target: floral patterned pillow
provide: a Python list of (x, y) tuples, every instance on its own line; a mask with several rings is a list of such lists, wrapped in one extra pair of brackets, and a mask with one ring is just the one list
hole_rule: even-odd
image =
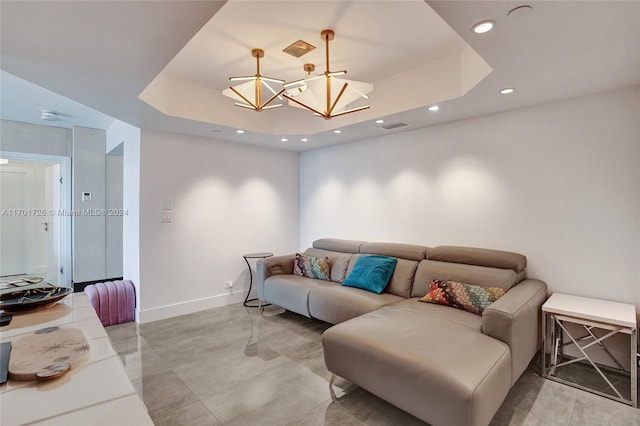
[(423, 302), (440, 304), (450, 306), (468, 311), (475, 314), (481, 315), (484, 309), (500, 297), (506, 293), (506, 289), (498, 287), (486, 287), (451, 281), (433, 279), (430, 284), (430, 289), (428, 293), (419, 300)]
[(296, 253), (294, 263), (294, 275), (304, 276), (306, 277), (329, 281), (330, 279), (330, 263), (328, 257), (315, 257), (303, 254)]

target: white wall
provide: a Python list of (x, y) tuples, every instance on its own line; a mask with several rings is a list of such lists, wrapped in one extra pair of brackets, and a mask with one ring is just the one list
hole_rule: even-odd
[(640, 87), (584, 97), (456, 122), (303, 153), (300, 158), (301, 178), (301, 247), (308, 247), (315, 238), (330, 237), (425, 244), (431, 246), (448, 244), (484, 247), (521, 252), (529, 258), (528, 275), (547, 281), (550, 290), (637, 304), (640, 308), (640, 99)]
[(37, 125), (19, 122), (4, 120), (0, 120), (0, 151), (59, 156), (72, 156), (72, 137), (71, 130), (63, 128)]
[[(106, 218), (105, 189), (106, 163), (105, 146), (106, 138), (104, 130), (93, 129), (76, 126), (73, 130), (73, 179), (72, 202), (73, 210), (79, 213), (72, 220), (73, 236), (73, 283), (80, 283), (97, 280), (106, 279), (105, 230)], [(86, 201), (82, 199), (85, 192), (91, 193), (91, 199)]]
[[(32, 216), (27, 218), (31, 230), (28, 243), (29, 259), (30, 264), (28, 274), (45, 274), (47, 271), (47, 232), (44, 232), (45, 227), (43, 223), (50, 220), (45, 217)], [(33, 181), (31, 207), (38, 209), (46, 209), (46, 200), (45, 195), (46, 189), (45, 170), (47, 165), (40, 163), (24, 164), (33, 170)]]
[(123, 276), (123, 219), (124, 215), (123, 202), (123, 155), (106, 155), (105, 204), (107, 212), (105, 219), (105, 260), (106, 278), (115, 278)]
[(123, 209), (126, 214), (122, 218), (123, 245), (122, 250), (122, 274), (123, 278), (132, 282), (136, 290), (136, 321), (140, 322), (141, 291), (140, 282), (140, 144), (140, 129), (116, 119), (106, 131), (106, 150), (111, 151), (122, 142), (123, 146)]
[[(140, 168), (140, 244), (141, 322), (149, 321), (243, 300), (249, 279), (242, 254), (265, 250), (281, 254), (297, 251), (299, 241), (299, 165), (298, 154), (153, 131), (143, 129), (141, 135)], [(173, 215), (173, 223), (161, 223), (163, 206)], [(223, 288), (225, 281), (234, 281), (233, 294)], [(125, 164), (128, 155), (125, 147)]]

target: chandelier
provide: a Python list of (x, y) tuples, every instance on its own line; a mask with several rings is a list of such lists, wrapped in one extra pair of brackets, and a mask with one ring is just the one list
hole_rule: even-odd
[[(329, 43), (336, 36), (333, 30), (326, 29), (321, 32), (321, 37), (325, 42), (325, 52), (326, 68), (323, 74), (283, 84), (286, 92), (282, 94), (289, 101), (289, 105), (310, 110), (316, 115), (327, 119), (367, 109), (369, 105), (346, 109), (348, 105), (360, 98), (368, 99), (367, 94), (373, 90), (373, 84), (343, 79), (337, 77), (347, 74), (346, 70), (333, 72), (330, 70), (329, 53)], [(306, 64), (304, 69), (309, 74), (316, 68), (311, 64)]]
[[(284, 80), (262, 76), (260, 73), (260, 58), (264, 57), (264, 51), (261, 49), (252, 49), (252, 56), (256, 58), (256, 64), (257, 70), (255, 75), (251, 76), (230, 77), (229, 81), (244, 81), (244, 82), (224, 90), (222, 94), (236, 100), (235, 105), (241, 107), (258, 111), (280, 107), (284, 104), (268, 105), (277, 98), (282, 100), (281, 96), (286, 89), (282, 88), (278, 91), (274, 90), (269, 83), (274, 83), (280, 85), (284, 84)], [(263, 92), (265, 88), (273, 95), (265, 102), (263, 102)]]

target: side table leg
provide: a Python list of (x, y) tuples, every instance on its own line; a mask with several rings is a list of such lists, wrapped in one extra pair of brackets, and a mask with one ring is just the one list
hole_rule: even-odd
[(558, 355), (559, 338), (558, 331), (557, 320), (555, 316), (551, 315), (552, 323), (552, 337), (551, 342), (553, 346), (551, 350), (552, 351), (550, 363), (550, 375), (555, 375), (556, 368)]
[(547, 335), (546, 316), (547, 316), (545, 312), (542, 312), (542, 343), (541, 348), (542, 346), (541, 367), (541, 374), (543, 378), (546, 373), (546, 352), (547, 346), (546, 339)]
[(247, 293), (244, 301), (243, 304), (246, 307), (248, 307), (247, 303), (252, 289), (252, 272), (250, 264), (247, 258), (245, 257), (243, 257), (247, 265), (250, 277), (250, 284), (249, 289)]
[(631, 364), (630, 368), (631, 372), (631, 398), (632, 404), (634, 408), (638, 408), (637, 391), (637, 375), (638, 369), (637, 346), (637, 328), (634, 328), (631, 334)]
[[(249, 287), (243, 303), (244, 307), (257, 308), (262, 312), (265, 306), (270, 306), (270, 304), (262, 301), (259, 297), (257, 297), (250, 299), (253, 283), (253, 271), (250, 264), (249, 259), (255, 259), (257, 263), (256, 264), (256, 272), (258, 269), (259, 263), (261, 259), (265, 259), (273, 256), (273, 253), (267, 252), (262, 252), (256, 253), (245, 254), (242, 256), (244, 259), (248, 269), (250, 280)], [(254, 302), (257, 301), (257, 304), (248, 304), (248, 302)], [(259, 294), (261, 289), (259, 286), (257, 289)]]

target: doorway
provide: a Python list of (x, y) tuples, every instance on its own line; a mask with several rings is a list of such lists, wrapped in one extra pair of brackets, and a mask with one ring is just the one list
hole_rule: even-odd
[(0, 157), (4, 160), (0, 167), (0, 278), (15, 276), (38, 276), (55, 285), (69, 287), (71, 286), (71, 202), (71, 159), (66, 157), (4, 152), (0, 152)]

